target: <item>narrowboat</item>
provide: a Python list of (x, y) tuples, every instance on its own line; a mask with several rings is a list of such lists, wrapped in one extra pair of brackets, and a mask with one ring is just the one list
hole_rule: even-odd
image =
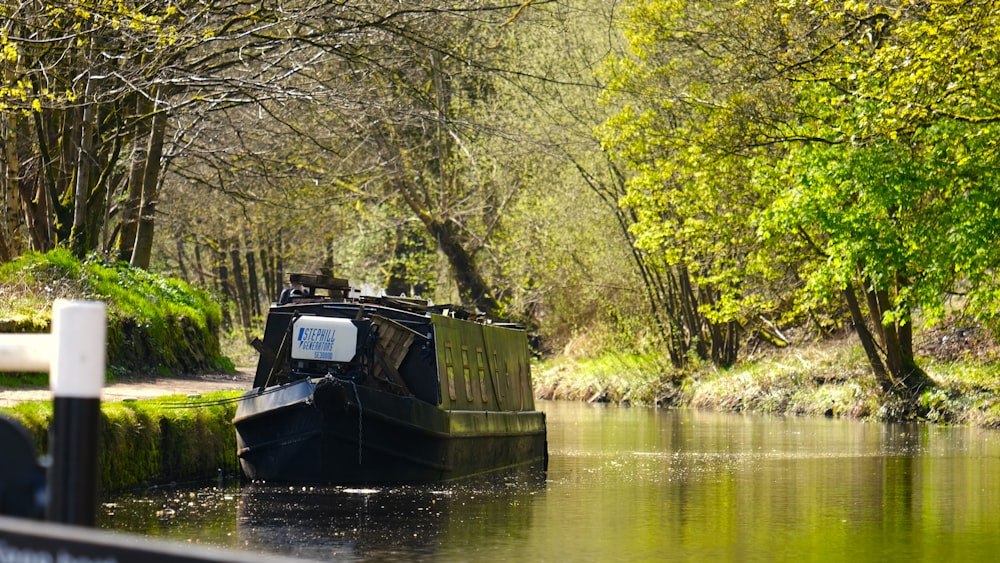
[(489, 322), (452, 306), (434, 306), (425, 300), (391, 297), (362, 297), (350, 288), (347, 281), (324, 274), (292, 274), (292, 288), (269, 308), (262, 341), (255, 343), (260, 356), (252, 389), (240, 397), (234, 419), (238, 458), (245, 477), (259, 481), (343, 484), (423, 483), (448, 481), (504, 469), (531, 466), (543, 468), (547, 462), (545, 414), (535, 409), (526, 332), (522, 327)]

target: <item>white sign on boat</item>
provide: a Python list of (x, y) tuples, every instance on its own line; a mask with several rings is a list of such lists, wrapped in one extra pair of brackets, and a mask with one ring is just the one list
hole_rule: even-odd
[(291, 355), (292, 359), (329, 361), (334, 362), (349, 362), (354, 356), (356, 351), (358, 330), (351, 320), (346, 319), (311, 316), (302, 316), (294, 321)]

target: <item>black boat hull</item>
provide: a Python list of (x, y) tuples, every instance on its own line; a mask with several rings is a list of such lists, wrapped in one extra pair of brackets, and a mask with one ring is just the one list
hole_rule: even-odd
[(443, 482), (518, 466), (533, 465), (544, 468), (546, 461), (545, 416), (539, 411), (496, 411), (444, 410), (415, 398), (390, 394), (346, 380), (327, 377), (301, 380), (280, 386), (252, 390), (242, 397), (234, 421), (237, 433), (238, 456), (245, 475), (252, 480), (291, 482), (353, 484)]

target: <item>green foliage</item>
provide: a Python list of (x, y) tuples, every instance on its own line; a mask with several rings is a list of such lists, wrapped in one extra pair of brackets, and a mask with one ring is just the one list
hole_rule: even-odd
[(605, 149), (627, 168), (627, 192), (620, 202), (634, 217), (630, 229), (652, 275), (665, 281), (657, 292), (664, 315), (674, 362), (679, 365), (693, 352), (698, 358), (729, 366), (735, 359), (742, 330), (754, 331), (765, 319), (785, 316), (791, 299), (780, 283), (795, 283), (794, 257), (775, 261), (765, 256), (769, 245), (759, 237), (755, 213), (769, 204), (772, 191), (752, 181), (760, 167), (781, 152), (771, 140), (788, 108), (789, 85), (758, 77), (765, 66), (752, 55), (768, 41), (761, 34), (780, 25), (765, 4), (726, 2), (712, 6), (696, 3), (650, 0), (629, 3), (623, 28), (631, 49), (626, 56), (609, 61), (604, 72), (610, 78), (603, 99), (621, 106), (597, 131)]
[(230, 422), (235, 413), (235, 392), (216, 392), (194, 400), (179, 396), (167, 396), (155, 400), (102, 404), (103, 424), (102, 481), (108, 489), (118, 490), (143, 484), (202, 479), (215, 477), (220, 470), (231, 472), (235, 469), (235, 433)]
[(72, 254), (64, 250), (59, 250), (44, 254), (28, 252), (15, 261), (0, 265), (0, 316), (7, 320), (7, 330), (22, 332), (45, 332), (49, 323), (49, 315), (46, 310), (52, 300), (73, 295), (82, 295), (86, 293), (80, 279), (82, 265)]
[[(983, 318), (992, 318), (993, 270), (1000, 258), (990, 241), (997, 228), (996, 205), (1000, 202), (992, 157), (987, 150), (977, 150), (973, 132), (965, 125), (946, 123), (914, 131), (905, 142), (886, 138), (861, 144), (811, 144), (791, 151), (778, 165), (784, 176), (772, 185), (778, 193), (775, 203), (762, 214), (761, 232), (766, 236), (797, 230), (805, 235), (826, 260), (814, 262), (815, 269), (805, 271), (813, 300), (828, 300), (858, 277), (875, 287), (895, 290), (895, 310), (885, 312), (884, 323), (907, 317), (909, 310), (921, 308), (926, 318), (936, 320), (944, 314), (946, 297), (964, 285)], [(989, 133), (989, 129), (976, 128), (975, 134)]]
[(48, 451), (49, 424), (53, 416), (53, 401), (30, 401), (8, 408), (4, 408), (3, 411), (19, 421), (28, 431), (36, 445), (36, 451), (39, 456), (45, 455)]
[(93, 299), (106, 302), (108, 309), (108, 331), (107, 336), (108, 368), (112, 375), (156, 371), (162, 374), (189, 373), (207, 370), (232, 370), (232, 364), (221, 355), (218, 335), (221, 324), (221, 310), (207, 293), (192, 288), (180, 280), (164, 278), (122, 263), (108, 263), (94, 256), (80, 262), (68, 250), (58, 249), (44, 254), (28, 253), (0, 268), (0, 310), (6, 315), (18, 314), (32, 318), (31, 327), (46, 331), (50, 321), (51, 301), (57, 298)]
[(700, 288), (719, 295), (699, 308), (711, 320), (735, 319), (745, 326), (761, 316), (793, 321), (801, 315), (835, 318), (846, 296), (860, 296), (862, 310), (853, 314), (856, 324), (868, 319), (880, 344), (869, 348), (875, 373), (888, 369), (893, 386), (903, 380), (914, 390), (930, 381), (919, 376), (908, 344), (915, 311), (932, 323), (943, 316), (958, 293), (965, 297), (961, 305), (982, 321), (997, 327), (999, 252), (994, 242), (1000, 232), (997, 148), (996, 74), (1000, 53), (994, 46), (1000, 10), (986, 2), (959, 8), (944, 4), (880, 3), (828, 0), (804, 2), (742, 1), (707, 4), (687, 1), (637, 0), (628, 4), (624, 28), (633, 52), (607, 65), (612, 79), (605, 96), (623, 107), (600, 131), (605, 146), (630, 166), (629, 194), (622, 202), (636, 210), (637, 247), (661, 255), (667, 264), (686, 264)]
[[(0, 388), (16, 389), (21, 388), (31, 388), (46, 387), (48, 384), (48, 374), (44, 373), (11, 373), (5, 372), (0, 374)], [(9, 332), (7, 331), (0, 331), (1, 332)]]
[(996, 428), (1000, 428), (1000, 381), (996, 375), (998, 367), (994, 361), (955, 360), (947, 362), (937, 361), (929, 361), (927, 370), (940, 384), (938, 388), (925, 390), (918, 399), (919, 415), (921, 419), (935, 422), (965, 424)]

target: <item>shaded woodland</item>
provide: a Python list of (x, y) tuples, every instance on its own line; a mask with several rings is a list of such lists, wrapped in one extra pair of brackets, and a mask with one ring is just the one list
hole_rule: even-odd
[(587, 348), (661, 353), (680, 379), (693, 361), (731, 367), (748, 344), (787, 347), (792, 333), (821, 336), (844, 328), (855, 331), (883, 390), (909, 395), (931, 385), (913, 352), (913, 327), (959, 314), (995, 331), (1000, 308), (997, 165), (997, 7), (991, 3), (687, 1), (679, 0), (471, 2), (278, 2), (165, 0), (153, 2), (3, 0), (0, 7), (0, 261), (59, 247), (178, 277), (219, 295), (226, 325), (252, 333), (291, 271), (324, 269), (393, 294), (421, 295), (529, 324), (549, 352), (584, 340)]

